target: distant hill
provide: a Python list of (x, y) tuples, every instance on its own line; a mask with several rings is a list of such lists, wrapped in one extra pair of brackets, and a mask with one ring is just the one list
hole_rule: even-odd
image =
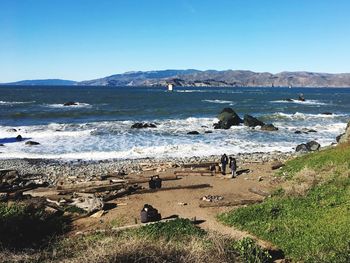
[(176, 86), (209, 87), (227, 87), (231, 86), (248, 87), (286, 87), (290, 86), (299, 87), (350, 87), (350, 73), (336, 74), (305, 72), (283, 72), (276, 74), (266, 72), (260, 73), (250, 71), (238, 70), (228, 70), (220, 71), (212, 70), (202, 71), (190, 69), (191, 70), (169, 70), (157, 71), (135, 72), (114, 75), (94, 80), (85, 81), (77, 83), (79, 85), (114, 86), (164, 86), (168, 83), (172, 83)]
[(325, 73), (303, 72), (283, 72), (275, 74), (267, 72), (257, 72), (242, 70), (222, 70), (224, 71), (210, 70), (203, 71), (192, 69), (185, 70), (172, 70), (144, 71), (128, 72), (121, 74), (116, 74), (102, 78), (77, 82), (66, 80), (55, 79), (41, 80), (26, 80), (5, 84), (8, 85), (69, 85), (92, 86), (129, 86), (133, 87), (142, 86), (165, 86), (169, 83), (173, 83), (176, 86), (203, 87), (286, 87), (290, 86), (297, 87), (350, 87), (350, 73), (333, 74)]
[(76, 83), (76, 81), (67, 80), (57, 79), (43, 79), (39, 80), (25, 80), (14, 82), (1, 84), (4, 85), (20, 85), (39, 86), (58, 86), (75, 85)]

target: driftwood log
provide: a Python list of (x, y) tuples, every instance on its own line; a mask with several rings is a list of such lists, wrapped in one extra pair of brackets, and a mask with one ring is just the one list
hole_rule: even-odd
[(197, 189), (213, 187), (209, 184), (193, 184), (195, 185), (181, 186), (166, 187), (155, 189), (145, 189), (137, 190), (135, 193), (137, 194), (150, 193), (162, 191), (174, 190), (185, 189)]
[(265, 197), (269, 196), (270, 195), (269, 193), (259, 189), (253, 188), (249, 188), (248, 191), (255, 194)]
[(204, 163), (190, 164), (186, 164), (182, 165), (182, 167), (187, 168), (209, 168), (211, 166), (217, 166), (220, 164), (216, 162), (206, 162), (208, 163)]
[(202, 203), (198, 206), (201, 208), (214, 207), (223, 207), (236, 206), (252, 204), (261, 203), (262, 201), (263, 200), (249, 199), (242, 199), (244, 200), (239, 200), (223, 202), (212, 202)]

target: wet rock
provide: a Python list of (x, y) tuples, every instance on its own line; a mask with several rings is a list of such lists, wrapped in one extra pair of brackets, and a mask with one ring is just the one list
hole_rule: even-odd
[(249, 127), (264, 126), (265, 124), (265, 123), (250, 115), (247, 115), (247, 113), (244, 117), (244, 125), (245, 125)]
[(36, 145), (40, 145), (40, 143), (33, 141), (28, 141), (24, 144), (27, 145), (32, 146)]
[(321, 145), (317, 142), (315, 141), (311, 141), (306, 144), (306, 145), (309, 151), (315, 151), (319, 150), (320, 146)]
[(16, 137), (16, 141), (22, 141), (23, 139), (21, 135), (19, 135)]
[(224, 108), (220, 113), (218, 116), (219, 122), (214, 124), (214, 129), (228, 129), (232, 126), (236, 126), (243, 122), (242, 120), (232, 108)]
[(301, 134), (302, 132), (298, 130), (293, 133), (297, 134)]
[(134, 129), (137, 128), (135, 129), (148, 128), (156, 128), (157, 126), (153, 123), (135, 123), (130, 127)]
[(313, 129), (310, 129), (306, 131), (309, 133), (316, 133), (317, 131)]
[(333, 115), (333, 113), (329, 112), (324, 112), (320, 114), (324, 115)]
[(17, 132), (17, 130), (13, 128), (5, 130), (8, 132)]
[(62, 105), (65, 106), (74, 106), (78, 105), (78, 103), (73, 101), (68, 101), (70, 102), (66, 102)]
[(266, 131), (276, 131), (279, 129), (272, 124), (266, 124), (262, 126), (261, 129), (261, 130)]
[(5, 144), (0, 144), (0, 147), (3, 147), (4, 145)]
[(213, 133), (212, 131), (205, 131), (206, 134)]
[(296, 148), (296, 152), (308, 152), (309, 150), (306, 144), (299, 144)]
[(197, 131), (191, 131), (186, 134), (193, 135), (197, 135), (201, 134)]

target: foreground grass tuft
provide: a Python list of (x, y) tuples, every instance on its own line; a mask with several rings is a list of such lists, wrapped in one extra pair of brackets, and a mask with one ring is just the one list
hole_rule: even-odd
[(219, 235), (212, 235), (204, 232), (192, 224), (189, 220), (179, 219), (173, 221), (146, 226), (136, 230), (132, 230), (117, 233), (109, 232), (94, 234), (90, 234), (86, 236), (72, 237), (60, 240), (52, 244), (51, 248), (37, 252), (33, 254), (21, 254), (23, 255), (4, 253), (0, 255), (16, 262), (46, 262), (95, 263), (99, 262), (110, 263), (130, 263), (134, 262), (145, 263), (167, 262), (172, 263), (191, 262), (195, 263), (210, 262), (216, 263), (227, 262), (237, 262), (237, 254), (233, 249), (232, 240), (226, 238)]
[(19, 203), (14, 203), (10, 204), (6, 203), (0, 203), (0, 246), (2, 247), (16, 249), (22, 248), (39, 247), (45, 245), (47, 241), (53, 238), (57, 235), (64, 232), (68, 227), (68, 222), (63, 216), (55, 216), (45, 211), (44, 207), (39, 205)]

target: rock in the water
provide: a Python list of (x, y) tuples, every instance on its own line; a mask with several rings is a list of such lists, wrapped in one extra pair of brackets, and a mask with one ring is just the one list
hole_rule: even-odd
[(0, 147), (3, 147), (4, 145), (5, 144), (0, 144)]
[(65, 106), (74, 106), (78, 105), (78, 103), (73, 101), (68, 101), (70, 102), (66, 102), (62, 105)]
[(296, 152), (308, 152), (309, 150), (306, 144), (301, 144), (296, 147)]
[(27, 145), (31, 146), (36, 145), (40, 145), (40, 143), (33, 141), (28, 141), (24, 144)]
[(130, 127), (134, 129), (134, 128), (138, 129), (145, 128), (156, 128), (157, 126), (155, 124), (151, 123), (135, 123)]
[(205, 131), (206, 134), (213, 133), (212, 131)]
[(324, 112), (320, 114), (324, 115), (333, 115), (333, 113), (329, 112)]
[(266, 131), (276, 131), (279, 129), (272, 124), (266, 124), (262, 126), (261, 129), (261, 130)]
[(309, 133), (316, 133), (317, 131), (313, 129), (310, 129), (306, 131)]
[(321, 145), (317, 142), (315, 141), (311, 141), (306, 144), (306, 145), (309, 151), (315, 151), (319, 150), (320, 146)]
[(298, 130), (293, 133), (297, 134), (301, 134), (302, 132)]
[(232, 108), (224, 108), (220, 113), (218, 117), (219, 121), (219, 122), (214, 124), (214, 129), (228, 129), (232, 126), (236, 126), (243, 122), (242, 120), (235, 112)]
[(5, 130), (8, 132), (17, 132), (17, 130), (13, 128)]
[(264, 126), (265, 124), (265, 123), (250, 115), (247, 115), (247, 113), (244, 117), (244, 125), (245, 125), (249, 127)]
[(16, 138), (17, 141), (22, 141), (22, 139), (23, 139), (21, 135), (18, 135)]
[(201, 134), (197, 131), (191, 131), (186, 134), (193, 135), (197, 135)]

